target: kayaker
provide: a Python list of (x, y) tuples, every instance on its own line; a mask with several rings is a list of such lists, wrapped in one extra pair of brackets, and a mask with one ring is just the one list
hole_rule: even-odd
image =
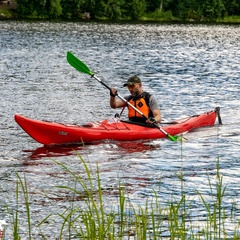
[[(128, 117), (130, 121), (136, 122), (149, 123), (151, 124), (156, 123), (160, 123), (161, 121), (161, 114), (159, 106), (157, 101), (155, 97), (151, 94), (147, 92), (143, 91), (141, 79), (137, 76), (131, 76), (123, 86), (128, 88), (128, 89), (131, 94), (125, 97), (124, 98), (130, 103), (144, 114), (148, 119), (145, 118), (130, 106), (128, 105), (127, 104), (128, 110)], [(116, 95), (117, 91), (115, 88), (112, 88), (110, 92), (110, 104), (111, 108), (118, 108), (125, 107), (126, 103), (122, 100), (120, 99), (116, 99)]]

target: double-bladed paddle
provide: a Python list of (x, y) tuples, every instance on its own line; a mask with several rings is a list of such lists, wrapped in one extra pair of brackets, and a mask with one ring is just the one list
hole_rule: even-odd
[[(70, 52), (68, 50), (67, 55), (67, 60), (70, 65), (76, 69), (81, 72), (89, 75), (94, 78), (108, 89), (111, 91), (111, 88), (103, 82), (97, 77), (94, 74), (87, 66)], [(156, 123), (153, 123), (155, 127), (159, 129), (160, 131), (166, 135), (166, 137), (172, 141), (177, 141), (179, 140), (179, 136), (173, 136), (168, 133), (163, 129)], [(117, 96), (128, 105), (134, 109), (136, 111), (143, 117), (146, 119), (148, 119), (148, 117), (146, 116), (138, 109), (130, 103), (124, 98), (119, 94), (117, 92), (116, 95)]]

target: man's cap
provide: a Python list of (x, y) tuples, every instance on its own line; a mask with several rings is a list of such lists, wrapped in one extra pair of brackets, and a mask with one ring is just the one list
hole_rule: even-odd
[(136, 83), (141, 83), (141, 79), (140, 78), (136, 76), (133, 76), (129, 78), (126, 83), (125, 82), (123, 86), (126, 87), (124, 86), (129, 86), (130, 84), (130, 86), (135, 84)]

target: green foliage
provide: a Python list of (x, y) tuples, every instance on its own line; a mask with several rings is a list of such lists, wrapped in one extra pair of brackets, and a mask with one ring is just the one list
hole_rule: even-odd
[(173, 19), (172, 11), (170, 10), (169, 10), (165, 12), (158, 9), (152, 13), (147, 14), (147, 18), (155, 20), (165, 20), (169, 21)]
[(206, 0), (208, 1), (203, 1), (203, 5), (202, 10), (203, 15), (207, 20), (214, 21), (218, 18), (223, 16), (223, 13), (225, 9), (223, 0)]
[(20, 17), (24, 17), (29, 15), (33, 13), (35, 9), (34, 6), (34, 2), (31, 0), (18, 0), (17, 3), (17, 11)]
[(131, 7), (131, 19), (136, 20), (140, 20), (143, 16), (145, 12), (146, 8), (146, 4), (145, 0), (132, 0)]
[(200, 12), (199, 14), (198, 1), (196, 0), (190, 1), (190, 2), (186, 0), (184, 2), (184, 0), (179, 3), (179, 17), (183, 20), (190, 20), (188, 19), (195, 20), (200, 20), (202, 14)]
[(0, 7), (0, 14), (1, 18), (14, 18), (15, 16), (14, 12), (7, 9), (1, 9)]
[(103, 16), (105, 16), (110, 19), (113, 20), (119, 20), (121, 18), (122, 14), (123, 7), (124, 3), (124, 0), (106, 0), (102, 1)]
[(225, 15), (232, 15), (230, 16), (239, 15), (240, 13), (240, 5), (239, 0), (225, 0), (225, 9), (226, 7)]
[(17, 0), (17, 11), (20, 17), (26, 17), (33, 16), (37, 17), (54, 18), (80, 19), (85, 12), (89, 13), (92, 18), (103, 18), (113, 20), (129, 19), (136, 20), (144, 19), (144, 17), (149, 17), (155, 19), (169, 20), (175, 18), (181, 19), (185, 21), (193, 20), (196, 21), (208, 21), (215, 22), (227, 16), (240, 16), (240, 5), (238, 0), (169, 0), (37, 0), (39, 1), (31, 0)]
[(61, 1), (62, 11), (62, 17), (65, 18), (70, 19), (79, 18), (81, 11), (81, 0), (63, 0)]
[(62, 14), (62, 10), (61, 3), (60, 5), (61, 0), (52, 0), (50, 1), (49, 16), (52, 18), (57, 18)]

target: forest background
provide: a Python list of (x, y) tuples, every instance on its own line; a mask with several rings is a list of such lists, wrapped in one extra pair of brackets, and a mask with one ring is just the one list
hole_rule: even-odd
[(240, 4), (239, 0), (9, 0), (0, 0), (0, 17), (5, 18), (25, 18), (48, 19), (63, 19), (74, 20), (81, 19), (104, 20), (125, 20), (129, 21), (140, 20), (165, 21), (178, 21), (229, 22), (240, 23)]

